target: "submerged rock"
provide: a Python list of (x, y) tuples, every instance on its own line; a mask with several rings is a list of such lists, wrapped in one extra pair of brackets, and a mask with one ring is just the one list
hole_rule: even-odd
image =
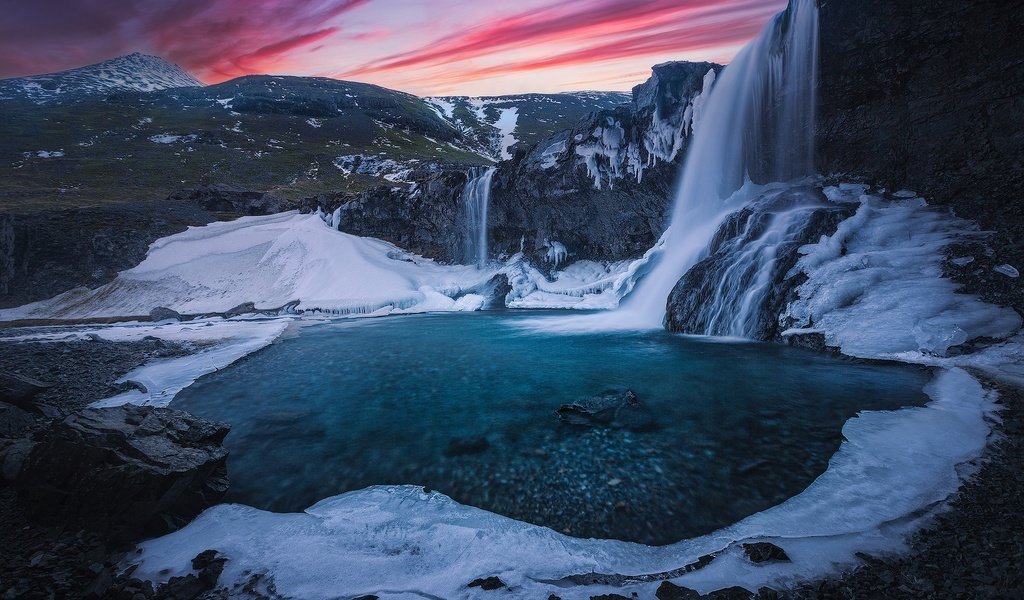
[(482, 453), (490, 447), (490, 444), (486, 438), (482, 437), (467, 437), (465, 438), (454, 438), (450, 440), (444, 452), (445, 456), (459, 456)]
[(102, 531), (114, 539), (129, 539), (168, 532), (180, 526), (223, 497), (227, 488), (226, 451), (222, 445), (229, 426), (207, 421), (181, 411), (159, 408), (126, 405), (119, 407), (81, 410), (38, 435), (13, 479), (19, 502), (30, 517), (45, 523), (62, 524)]
[(632, 390), (609, 390), (597, 395), (583, 398), (569, 404), (562, 405), (556, 412), (559, 420), (573, 425), (607, 427), (619, 427), (637, 430), (645, 430), (656, 426), (655, 421), (640, 403), (638, 398)]

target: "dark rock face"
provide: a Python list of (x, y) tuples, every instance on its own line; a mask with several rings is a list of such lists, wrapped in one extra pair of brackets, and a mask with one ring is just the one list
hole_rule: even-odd
[[(923, 3), (876, 0), (820, 0), (820, 107), (818, 116), (817, 165), (820, 171), (858, 176), (892, 189), (911, 188), (932, 202), (951, 206), (959, 217), (978, 221), (982, 227), (997, 232), (991, 244), (999, 264), (1024, 265), (1024, 137), (1020, 119), (1024, 111), (1024, 0), (939, 0)], [(1012, 306), (1024, 315), (1024, 285), (1003, 289), (978, 289), (988, 300)]]
[[(816, 241), (823, 235), (832, 235), (841, 221), (853, 214), (855, 206), (829, 204), (816, 189), (798, 188), (775, 196), (767, 196), (730, 215), (719, 229), (708, 248), (708, 256), (696, 264), (677, 282), (668, 299), (665, 326), (672, 332), (721, 335), (743, 335), (762, 340), (775, 340), (781, 331), (779, 316), (795, 297), (795, 290), (804, 279), (799, 274), (788, 276), (799, 258), (798, 248)], [(779, 213), (805, 207), (784, 240), (774, 247), (767, 284), (767, 292), (763, 297), (748, 331), (736, 332), (722, 329), (723, 324), (717, 313), (719, 306), (716, 296), (725, 275), (739, 276), (740, 291), (728, 297), (725, 313), (736, 310), (743, 302), (742, 293), (754, 285), (755, 279), (762, 277), (765, 266), (758, 263), (737, 266), (738, 258), (762, 237)]]
[(417, 186), (411, 193), (404, 186), (391, 188), (379, 187), (356, 195), (344, 194), (329, 198), (316, 198), (328, 211), (341, 206), (341, 230), (356, 235), (374, 237), (388, 241), (414, 253), (451, 263), (460, 262), (463, 257), (463, 241), (469, 234), (462, 217), (461, 194), (468, 180), (466, 171), (446, 167), (435, 170), (425, 169), (413, 172), (409, 177)]
[(8, 307), (48, 298), (78, 286), (96, 287), (112, 280), (118, 272), (135, 266), (144, 258), (150, 244), (158, 238), (182, 231), (188, 226), (206, 224), (216, 219), (211, 214), (191, 203), (144, 202), (135, 204), (104, 206), (43, 213), (22, 214), (0, 213), (0, 307)]
[(741, 544), (745, 554), (751, 562), (757, 563), (774, 562), (790, 562), (790, 559), (785, 551), (779, 546), (766, 542), (757, 542)]
[(567, 247), (570, 259), (615, 260), (637, 257), (651, 247), (667, 226), (675, 182), (692, 133), (687, 109), (704, 88), (704, 80), (709, 71), (720, 72), (721, 66), (710, 63), (673, 62), (655, 66), (651, 79), (633, 89), (633, 104), (593, 113), (566, 132), (559, 133), (500, 164), (494, 178), (489, 215), (490, 242), (492, 255), (512, 254), (522, 249), (539, 264), (543, 262), (548, 240), (557, 241)]
[(194, 204), (211, 213), (230, 217), (250, 215), (266, 215), (287, 211), (298, 207), (298, 203), (268, 193), (248, 190), (225, 184), (215, 184), (194, 189), (178, 191), (168, 197), (168, 202), (181, 202)]
[(227, 488), (226, 455), (222, 442), (229, 428), (225, 425), (206, 421), (183, 412), (167, 409), (127, 405), (123, 407), (81, 410), (36, 436), (13, 481), (19, 502), (30, 517), (45, 523), (65, 524), (104, 532), (112, 539), (134, 539), (143, 535), (155, 535), (172, 530), (194, 517), (203, 509), (220, 500)]

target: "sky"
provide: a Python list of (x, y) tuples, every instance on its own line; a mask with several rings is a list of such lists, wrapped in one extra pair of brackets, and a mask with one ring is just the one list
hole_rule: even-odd
[(372, 83), (421, 95), (489, 95), (580, 90), (627, 90), (649, 77), (651, 65), (671, 60), (727, 62), (773, 15), (785, 8), (785, 0), (154, 0), (5, 0), (0, 25), (0, 78), (50, 72), (82, 66), (136, 51), (160, 56), (182, 67), (207, 84), (249, 74), (321, 76)]

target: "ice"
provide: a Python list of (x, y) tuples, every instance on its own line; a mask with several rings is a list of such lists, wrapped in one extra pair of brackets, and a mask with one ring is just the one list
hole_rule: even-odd
[(1006, 338), (1018, 330), (1022, 319), (1011, 309), (987, 304), (976, 296), (959, 293), (957, 283), (942, 277), (943, 249), (954, 241), (979, 237), (980, 233), (970, 223), (928, 206), (919, 198), (888, 201), (874, 196), (862, 195), (862, 203), (855, 215), (842, 222), (835, 234), (800, 250), (805, 254), (795, 268), (807, 274), (808, 280), (798, 288), (799, 299), (790, 305), (786, 316), (793, 320), (793, 329), (782, 335), (811, 330), (825, 334), (826, 343), (851, 356), (881, 358), (912, 352), (945, 355), (949, 348), (979, 337)]
[(165, 406), (172, 400), (175, 394), (201, 376), (220, 369), (240, 358), (271, 343), (293, 322), (294, 318), (254, 319), (229, 319), (214, 318), (181, 322), (145, 323), (133, 322), (114, 325), (50, 328), (24, 335), (7, 338), (12, 341), (32, 341), (58, 343), (71, 339), (87, 340), (96, 337), (104, 340), (122, 342), (136, 341), (153, 337), (169, 342), (198, 344), (198, 350), (194, 354), (146, 363), (121, 377), (117, 382), (133, 382), (135, 389), (96, 402), (91, 406), (102, 407), (129, 404)]
[(1014, 267), (1008, 264), (1003, 264), (998, 266), (993, 269), (996, 272), (1011, 278), (1015, 278), (1019, 277), (1019, 271)]
[(180, 141), (189, 142), (195, 141), (199, 136), (195, 134), (183, 135), (159, 134), (148, 137), (148, 139), (152, 142), (160, 144), (172, 144)]
[(545, 257), (545, 261), (550, 263), (556, 268), (568, 258), (568, 251), (565, 245), (560, 242), (551, 240), (545, 240), (545, 244), (548, 249)]
[[(410, 486), (377, 486), (323, 500), (302, 513), (275, 514), (240, 505), (220, 505), (210, 509), (180, 531), (141, 544), (141, 554), (126, 561), (140, 565), (134, 575), (159, 582), (188, 571), (191, 558), (205, 549), (217, 549), (229, 557), (219, 583), (230, 587), (255, 572), (269, 574), (282, 595), (313, 600), (365, 594), (454, 598), (485, 597), (486, 592), (468, 590), (465, 585), (476, 577), (499, 576), (517, 597), (545, 597), (552, 593), (569, 600), (609, 591), (651, 597), (661, 578), (625, 586), (568, 586), (563, 578), (595, 572), (639, 576), (677, 569), (710, 552), (720, 553), (709, 566), (672, 580), (702, 593), (736, 584), (755, 590), (765, 584), (780, 588), (856, 564), (855, 551), (878, 553), (903, 549), (906, 535), (959, 486), (969, 464), (981, 455), (990, 432), (986, 419), (994, 408), (993, 399), (966, 371), (955, 369), (940, 373), (926, 389), (933, 401), (926, 406), (889, 412), (863, 412), (843, 428), (845, 439), (825, 473), (795, 498), (711, 534), (660, 548), (609, 540), (583, 540), (459, 504), (441, 494)], [(757, 540), (779, 544), (794, 562), (755, 566), (741, 557), (739, 543)]]
[(466, 301), (458, 302), (455, 298), (487, 281), (499, 268), (479, 269), (467, 266), (445, 266), (404, 251), (391, 244), (371, 238), (361, 238), (334, 230), (317, 214), (302, 215), (293, 211), (270, 216), (249, 217), (197, 227), (153, 242), (145, 260), (134, 268), (123, 272), (112, 282), (93, 290), (79, 288), (51, 299), (12, 309), (0, 310), (0, 320), (27, 318), (76, 318), (145, 315), (159, 305), (188, 315), (218, 313), (252, 301), (257, 309), (271, 310), (291, 305), (297, 310), (335, 315), (352, 315), (466, 309)]

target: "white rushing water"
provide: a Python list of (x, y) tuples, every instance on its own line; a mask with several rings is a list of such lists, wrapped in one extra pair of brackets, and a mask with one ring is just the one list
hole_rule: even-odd
[(488, 242), (487, 229), (488, 207), (491, 189), (491, 183), (496, 167), (478, 167), (471, 170), (469, 174), (469, 179), (462, 193), (462, 201), (465, 210), (466, 224), (466, 229), (469, 233), (466, 239), (466, 264), (474, 264), (481, 268), (486, 264), (488, 256)]
[(676, 193), (671, 224), (644, 265), (637, 270), (636, 287), (618, 310), (596, 319), (599, 327), (661, 327), (668, 295), (681, 276), (700, 259), (723, 219), (751, 199), (752, 186), (744, 184), (750, 180), (760, 183), (791, 180), (813, 173), (814, 114), (818, 39), (818, 10), (814, 0), (794, 0), (787, 11), (779, 14), (750, 45), (744, 48), (724, 71), (712, 91), (701, 124), (692, 141)]

